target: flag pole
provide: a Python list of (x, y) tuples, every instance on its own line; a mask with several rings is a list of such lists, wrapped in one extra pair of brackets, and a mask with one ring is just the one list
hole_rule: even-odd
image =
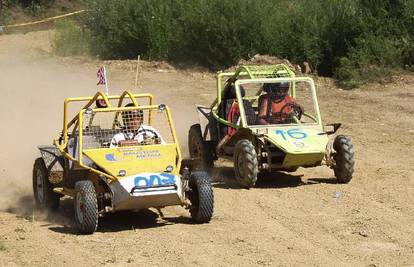
[(137, 90), (138, 78), (139, 71), (140, 61), (140, 55), (138, 55), (136, 69), (135, 84), (134, 88), (136, 89), (134, 90)]
[(105, 66), (103, 67), (104, 71), (105, 83), (106, 94), (107, 96), (109, 95), (108, 82), (107, 76), (106, 74), (106, 70)]

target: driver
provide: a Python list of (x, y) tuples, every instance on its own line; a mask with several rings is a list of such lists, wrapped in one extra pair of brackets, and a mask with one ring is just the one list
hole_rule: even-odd
[[(110, 144), (110, 148), (121, 146), (141, 145), (156, 144), (163, 144), (165, 143), (161, 136), (153, 127), (149, 126), (143, 124), (144, 117), (143, 110), (130, 110), (122, 112), (122, 118), (124, 125), (123, 132), (118, 133), (115, 135), (113, 137)], [(124, 107), (130, 107), (135, 106), (133, 103), (129, 103)]]
[(287, 82), (281, 83), (267, 83), (263, 85), (263, 90), (267, 94), (262, 95), (259, 100), (259, 106), (258, 123), (263, 125), (270, 124), (293, 123), (293, 117), (296, 116), (299, 120), (302, 115), (304, 111), (303, 107), (294, 101), (292, 97), (288, 95), (289, 87), (289, 83)]

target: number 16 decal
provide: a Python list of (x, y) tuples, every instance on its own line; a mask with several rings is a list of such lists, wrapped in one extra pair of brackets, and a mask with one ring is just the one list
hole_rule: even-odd
[(287, 137), (289, 137), (295, 139), (302, 139), (307, 138), (308, 135), (306, 133), (299, 129), (290, 129), (286, 131), (284, 130), (277, 130), (274, 132), (278, 135), (281, 135), (284, 140), (287, 141)]

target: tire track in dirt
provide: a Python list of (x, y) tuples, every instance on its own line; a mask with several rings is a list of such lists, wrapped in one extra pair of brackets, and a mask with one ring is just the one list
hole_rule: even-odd
[[(78, 265), (140, 265), (163, 266), (168, 265), (235, 266), (255, 265), (286, 266), (296, 265), (341, 266), (369, 265), (373, 266), (414, 264), (414, 223), (414, 160), (412, 156), (414, 129), (413, 109), (414, 76), (406, 75), (387, 85), (369, 85), (353, 91), (337, 90), (330, 79), (317, 78), (319, 101), (324, 122), (344, 122), (341, 132), (351, 136), (355, 145), (357, 162), (354, 179), (347, 185), (337, 185), (329, 168), (301, 169), (293, 173), (280, 173), (260, 178), (256, 189), (240, 190), (235, 183), (231, 163), (218, 161), (214, 172), (215, 214), (210, 224), (200, 225), (191, 224), (187, 212), (178, 206), (162, 209), (165, 217), (161, 218), (155, 210), (147, 210), (136, 213), (119, 213), (104, 218), (97, 233), (87, 236), (77, 235), (73, 227), (72, 200), (64, 199), (59, 213), (45, 214), (34, 210), (31, 189), (31, 168), (37, 154), (36, 145), (49, 143), (61, 127), (62, 105), (64, 97), (95, 94), (96, 90), (95, 71), (102, 62), (86, 59), (63, 59), (50, 56), (49, 31), (19, 35), (0, 36), (0, 72), (4, 78), (0, 79), (0, 87), (3, 97), (0, 107), (1, 121), (6, 130), (1, 131), (0, 176), (6, 189), (0, 194), (0, 262), (12, 265), (56, 266), (65, 264)], [(140, 78), (140, 87), (137, 91), (154, 93), (157, 100), (171, 106), (182, 149), (186, 152), (187, 132), (191, 124), (196, 122), (194, 103), (209, 105), (214, 98), (215, 83), (213, 74), (201, 71), (152, 68), (145, 68)], [(108, 62), (112, 94), (134, 86), (134, 62)]]

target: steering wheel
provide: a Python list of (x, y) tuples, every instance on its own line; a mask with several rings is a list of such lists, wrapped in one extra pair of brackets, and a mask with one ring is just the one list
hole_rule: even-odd
[(143, 138), (145, 139), (139, 143), (142, 145), (149, 145), (160, 144), (161, 142), (161, 141), (160, 137), (153, 135), (155, 136), (147, 137), (149, 136)]
[[(299, 121), (304, 113), (303, 109), (297, 104), (293, 102), (288, 102), (290, 103), (287, 103), (281, 108), (280, 113), (283, 114), (287, 114), (289, 119), (291, 116), (292, 118), (292, 116), (297, 118)], [(288, 112), (284, 112), (289, 108), (292, 109)]]

